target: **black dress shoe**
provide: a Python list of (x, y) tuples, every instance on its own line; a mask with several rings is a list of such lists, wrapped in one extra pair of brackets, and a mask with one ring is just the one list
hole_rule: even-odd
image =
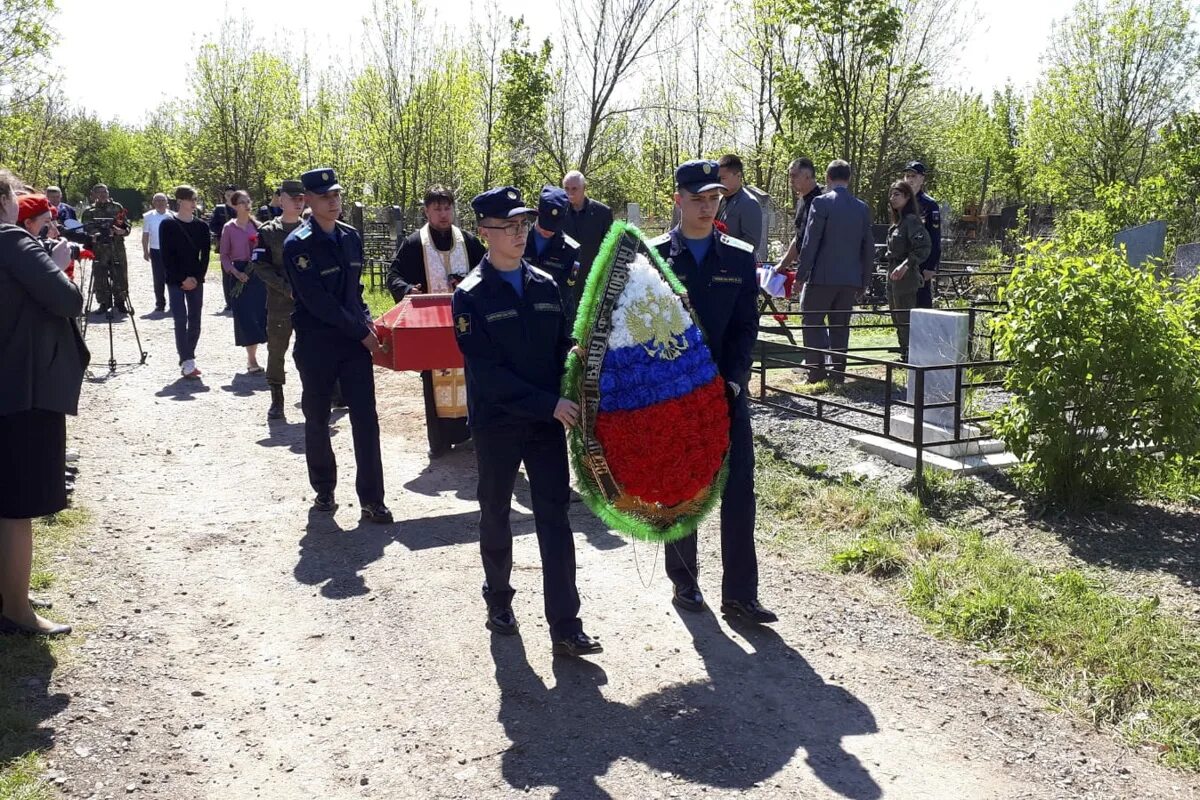
[(313, 511), (325, 513), (331, 513), (335, 511), (337, 507), (333, 492), (327, 493), (319, 493), (314, 500), (312, 507)]
[(554, 655), (577, 657), (596, 654), (603, 652), (603, 648), (600, 642), (580, 631), (558, 640), (553, 643), (552, 651)]
[(674, 587), (672, 602), (676, 607), (689, 612), (699, 612), (704, 610), (706, 606), (701, 591), (695, 586), (687, 587)]
[(779, 621), (777, 615), (764, 607), (757, 599), (746, 601), (723, 601), (721, 609), (722, 613), (726, 616), (747, 621), (756, 624), (765, 624)]
[(34, 628), (30, 628), (4, 617), (0, 616), (0, 635), (17, 635), (54, 637), (68, 635), (73, 631), (70, 625), (54, 624), (49, 630), (42, 630)]
[(373, 504), (363, 504), (361, 512), (360, 520), (379, 524), (390, 524), (394, 521), (392, 512), (382, 503), (375, 503)]
[(493, 632), (502, 635), (516, 635), (519, 629), (519, 625), (511, 608), (502, 608), (489, 610), (488, 616), (485, 626)]

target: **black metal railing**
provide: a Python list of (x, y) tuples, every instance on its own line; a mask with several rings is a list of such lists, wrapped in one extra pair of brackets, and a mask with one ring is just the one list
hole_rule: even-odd
[[(977, 443), (992, 439), (988, 426), (990, 413), (965, 414), (970, 392), (1003, 386), (1002, 373), (1010, 362), (991, 358), (941, 364), (918, 364), (863, 354), (881, 347), (850, 347), (845, 351), (820, 348), (761, 338), (756, 344), (752, 373), (757, 375), (757, 392), (751, 394), (750, 400), (788, 414), (838, 426), (865, 435), (874, 435), (914, 449), (914, 478), (919, 488), (923, 487), (926, 451), (932, 448)], [(822, 369), (838, 383), (850, 382), (882, 387), (882, 400), (869, 405), (856, 405), (837, 397), (800, 391), (769, 383), (771, 370)], [(934, 401), (926, 400), (926, 382), (930, 373), (953, 370), (952, 399)], [(925, 441), (925, 424), (930, 411), (953, 408), (952, 425), (939, 427), (942, 432), (937, 441)], [(908, 409), (912, 419), (911, 437), (900, 435), (893, 430), (894, 411)], [(977, 322), (983, 315), (996, 313), (996, 308), (965, 309), (972, 335), (982, 327)], [(908, 376), (905, 397), (896, 396), (897, 370)], [(850, 329), (891, 328), (891, 324), (850, 323)], [(889, 313), (870, 309), (854, 309), (853, 315), (874, 315)], [(815, 326), (788, 326), (790, 330), (802, 330)], [(794, 403), (779, 402), (776, 397), (790, 398)], [(762, 332), (774, 332), (769, 326), (759, 326)], [(896, 352), (899, 345), (882, 349)]]

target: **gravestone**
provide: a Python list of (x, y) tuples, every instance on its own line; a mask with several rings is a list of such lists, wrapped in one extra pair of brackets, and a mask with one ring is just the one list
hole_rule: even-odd
[[(960, 312), (925, 309), (915, 309), (910, 313), (909, 346), (909, 363), (920, 366), (962, 363), (968, 361), (969, 330), (968, 314)], [(956, 369), (931, 370), (924, 373), (924, 404), (947, 402), (955, 400)], [(946, 429), (953, 437), (955, 414), (954, 407), (924, 410), (924, 425)], [(916, 372), (910, 369), (908, 377), (909, 398), (913, 399), (916, 389)]]
[(1173, 258), (1173, 275), (1178, 280), (1189, 280), (1197, 277), (1200, 272), (1200, 243), (1191, 243), (1177, 246)]
[(642, 224), (642, 220), (639, 203), (627, 203), (626, 216), (627, 222), (635, 226), (639, 226)]
[(1163, 259), (1165, 242), (1167, 225), (1162, 221), (1153, 221), (1146, 224), (1123, 229), (1114, 236), (1114, 243), (1117, 247), (1124, 246), (1129, 264), (1134, 267), (1142, 267), (1149, 258)]

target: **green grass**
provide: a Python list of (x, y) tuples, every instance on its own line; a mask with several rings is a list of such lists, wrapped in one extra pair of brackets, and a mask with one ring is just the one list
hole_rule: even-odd
[(760, 446), (756, 482), (764, 527), (782, 547), (794, 549), (823, 542), (831, 569), (877, 577), (934, 630), (985, 650), (989, 662), (1010, 672), (1061, 707), (1079, 715), (1098, 727), (1115, 731), (1132, 744), (1153, 746), (1169, 766), (1200, 772), (1200, 636), (1182, 620), (1161, 612), (1156, 598), (1130, 600), (1110, 592), (1099, 578), (1081, 571), (1049, 569), (1029, 561), (976, 532), (941, 522), (928, 509), (950, 508), (970, 495), (963, 482), (932, 478), (927, 484), (926, 506), (906, 492), (832, 480), (800, 468)]
[[(29, 713), (22, 691), (31, 679), (41, 687), (71, 645), (70, 641), (19, 637), (7, 637), (0, 648), (0, 798), (18, 800), (41, 800), (52, 796), (50, 788), (40, 779), (41, 765), (36, 734), (37, 718)], [(69, 509), (56, 515), (34, 521), (34, 562), (31, 584), (35, 592), (44, 592), (54, 586), (59, 578), (53, 567), (55, 561), (81, 532), (88, 522), (88, 515), (80, 509)]]
[(381, 315), (395, 306), (396, 304), (391, 295), (386, 289), (373, 290), (365, 287), (363, 295), (364, 299), (367, 304), (373, 319), (378, 319)]
[(11, 761), (5, 768), (0, 769), (0, 797), (4, 800), (50, 800), (54, 795), (48, 784), (39, 777), (43, 767), (40, 757), (36, 754), (31, 753)]

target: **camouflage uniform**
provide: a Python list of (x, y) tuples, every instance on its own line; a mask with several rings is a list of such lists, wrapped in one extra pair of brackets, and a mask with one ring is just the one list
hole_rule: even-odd
[[(125, 246), (125, 239), (131, 229), (127, 220), (121, 235), (114, 234), (108, 243), (97, 243), (94, 250), (93, 273), (94, 293), (101, 308), (109, 308), (123, 304), (128, 305), (128, 264)], [(120, 203), (111, 200), (93, 205), (82, 211), (81, 221), (85, 223), (97, 219), (111, 218), (115, 220), (124, 210)]]
[(267, 335), (268, 359), (266, 375), (268, 384), (280, 386), (285, 384), (285, 357), (292, 334), (291, 316), (294, 304), (283, 260), (283, 245), (287, 236), (300, 225), (299, 221), (292, 223), (284, 223), (281, 217), (276, 217), (259, 227), (260, 247), (264, 248), (269, 261), (263, 260), (256, 264), (256, 273), (267, 287)]

